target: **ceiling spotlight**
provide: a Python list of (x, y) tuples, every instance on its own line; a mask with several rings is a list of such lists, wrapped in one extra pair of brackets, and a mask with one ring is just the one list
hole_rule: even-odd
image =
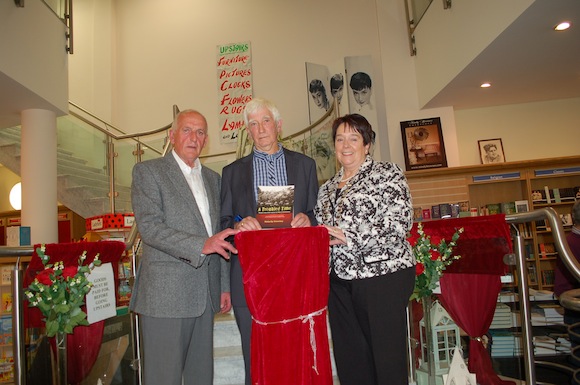
[(567, 29), (571, 26), (570, 22), (562, 22), (560, 23), (553, 28), (557, 31), (562, 31)]
[(483, 83), (479, 86), (482, 88), (487, 88), (491, 87), (491, 84), (487, 82)]

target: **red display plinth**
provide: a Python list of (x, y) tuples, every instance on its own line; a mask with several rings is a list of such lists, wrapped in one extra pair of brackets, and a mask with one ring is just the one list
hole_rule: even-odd
[(251, 346), (251, 362), (252, 384), (267, 385), (332, 385), (332, 374), (327, 327), (327, 305), (329, 290), (329, 238), (327, 230), (323, 227), (293, 228), (240, 232), (235, 239), (243, 275), (245, 295), (253, 320)]

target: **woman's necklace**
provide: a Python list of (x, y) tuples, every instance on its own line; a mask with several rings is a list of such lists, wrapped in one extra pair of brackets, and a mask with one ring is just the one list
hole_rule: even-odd
[(357, 175), (356, 173), (351, 176), (347, 178), (344, 178), (339, 181), (339, 183), (343, 183), (348, 181), (353, 178), (353, 177)]

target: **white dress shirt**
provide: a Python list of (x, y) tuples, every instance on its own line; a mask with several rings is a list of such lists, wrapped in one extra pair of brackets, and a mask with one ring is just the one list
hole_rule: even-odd
[(209, 204), (201, 173), (201, 164), (198, 158), (196, 160), (193, 168), (188, 166), (173, 150), (172, 152), (174, 157), (178, 163), (191, 190), (203, 219), (209, 237), (213, 235), (212, 229), (212, 225), (209, 210)]

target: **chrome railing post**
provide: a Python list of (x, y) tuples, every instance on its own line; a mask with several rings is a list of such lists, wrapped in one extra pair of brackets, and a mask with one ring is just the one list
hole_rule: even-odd
[(117, 155), (115, 151), (115, 147), (112, 136), (107, 136), (107, 165), (109, 180), (109, 193), (108, 193), (110, 205), (110, 213), (115, 213), (115, 200), (116, 196), (115, 185), (115, 158)]
[(13, 299), (12, 310), (13, 326), (12, 324), (13, 334), (13, 349), (14, 371), (14, 380), (16, 385), (26, 385), (25, 354), (25, 335), (23, 319), (23, 288), (22, 284), (23, 276), (23, 272), (20, 265), (20, 257), (18, 257), (14, 268), (11, 273)]

